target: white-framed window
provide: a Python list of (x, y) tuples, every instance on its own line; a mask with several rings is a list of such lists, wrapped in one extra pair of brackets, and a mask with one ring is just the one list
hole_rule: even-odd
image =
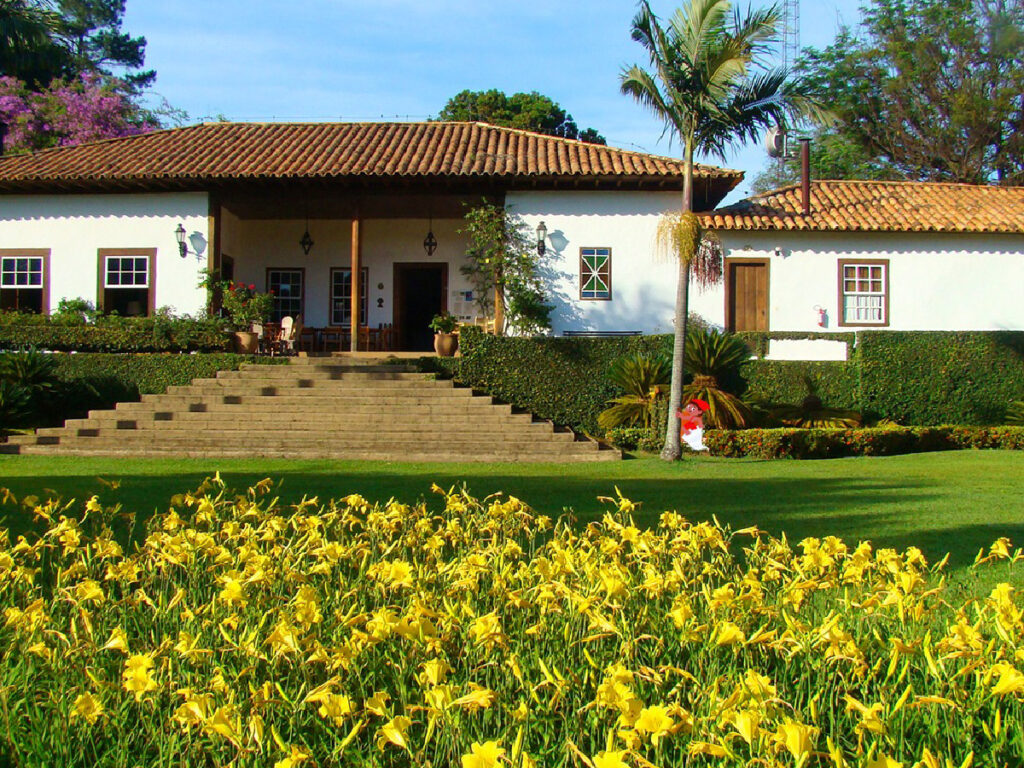
[(887, 326), (889, 322), (889, 260), (839, 260), (839, 301), (841, 316), (839, 325), (844, 326)]
[(116, 313), (123, 316), (145, 316), (152, 313), (154, 304), (156, 249), (99, 249), (100, 284), (99, 302), (103, 311), (109, 313)]
[(612, 296), (611, 267), (611, 248), (603, 247), (582, 247), (580, 251), (580, 300), (611, 300)]
[[(351, 323), (351, 268), (331, 268), (331, 302), (330, 325), (335, 326), (348, 327)], [(360, 281), (359, 290), (360, 294), (359, 325), (366, 326), (368, 314), (368, 268), (363, 266), (360, 270)]]
[(41, 313), (47, 310), (45, 300), (46, 296), (48, 252), (35, 250), (26, 252), (8, 252), (8, 255), (0, 255), (0, 309)]
[(275, 296), (270, 320), (278, 324), (286, 316), (295, 317), (303, 314), (304, 290), (304, 278), (305, 270), (301, 268), (267, 268), (267, 289)]

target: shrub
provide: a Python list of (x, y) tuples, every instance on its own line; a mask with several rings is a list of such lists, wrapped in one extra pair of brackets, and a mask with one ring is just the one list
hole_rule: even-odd
[(631, 451), (637, 450), (649, 452), (660, 452), (664, 444), (664, 433), (653, 428), (633, 427), (617, 427), (608, 430), (605, 435), (607, 441), (619, 449)]
[(640, 421), (642, 428), (651, 429), (657, 401), (665, 395), (670, 382), (671, 366), (667, 358), (662, 355), (649, 356), (642, 353), (635, 353), (616, 360), (609, 373), (610, 381), (625, 393), (608, 401), (612, 406), (598, 414), (598, 425), (605, 430), (621, 426), (635, 426)]
[(737, 431), (710, 430), (703, 433), (710, 455), (734, 458), (778, 459), (783, 458), (806, 459), (888, 455), (972, 448), (989, 448), (1013, 450), (1024, 450), (1024, 427), (975, 427), (940, 426), (936, 427), (893, 427), (862, 429), (754, 429)]
[(13, 429), (21, 427), (29, 420), (32, 410), (32, 395), (28, 389), (14, 382), (0, 378), (0, 436)]
[[(886, 418), (903, 423), (925, 425), (961, 421), (966, 424), (1002, 424), (1007, 404), (1024, 392), (1024, 332), (933, 333), (874, 331), (856, 334), (860, 341), (849, 362), (819, 362), (752, 360), (743, 363), (737, 376), (724, 378), (719, 384), (747, 399), (775, 403), (798, 403), (806, 396), (805, 379), (813, 381), (821, 400), (832, 408), (858, 411), (869, 421)], [(482, 334), (477, 328), (466, 328), (460, 340), (464, 357), (446, 362), (427, 361), (429, 365), (469, 385), (556, 422), (598, 435), (597, 416), (617, 393), (606, 374), (614, 360), (633, 352), (671, 355), (671, 337), (665, 335), (622, 338), (505, 338)], [(839, 338), (853, 342), (853, 334), (772, 334), (771, 338)], [(933, 343), (938, 351), (933, 360), (928, 351)], [(904, 345), (907, 350), (906, 360), (899, 358)]]
[(897, 332), (861, 333), (858, 355), (860, 366), (861, 410), (867, 415), (889, 418), (900, 423), (921, 425), (951, 423), (978, 425), (1002, 423), (1005, 406), (1024, 389), (1024, 332)]
[(693, 332), (689, 331), (685, 349), (685, 370), (692, 378), (691, 382), (683, 388), (682, 401), (684, 405), (692, 400), (702, 400), (709, 406), (703, 418), (707, 427), (740, 428), (750, 426), (754, 417), (749, 407), (737, 397), (726, 389), (723, 383), (725, 379), (734, 377), (741, 363), (749, 357), (749, 351), (743, 342), (735, 335), (708, 328), (696, 328)]
[(607, 374), (615, 361), (638, 351), (649, 355), (664, 354), (670, 350), (670, 336), (656, 336), (615, 338), (566, 338), (556, 337), (534, 338), (501, 337), (483, 333), (479, 328), (465, 327), (460, 332), (460, 348), (462, 356), (446, 364), (429, 358), (426, 363), (436, 370), (447, 371), (457, 380), (539, 416), (590, 434), (603, 434), (597, 423), (597, 417), (608, 401), (619, 393)]
[[(916, 546), (900, 551), (825, 536), (794, 543), (749, 528), (739, 531), (665, 512), (652, 530), (639, 529), (629, 514), (637, 505), (619, 495), (603, 519), (580, 528), (536, 514), (520, 500), (497, 495), (482, 502), (461, 491), (444, 492), (438, 502), (370, 504), (356, 493), (324, 505), (311, 498), (287, 509), (275, 503), (269, 478), (243, 494), (229, 491), (217, 478), (173, 499), (170, 511), (149, 519), (140, 545), (126, 551), (109, 528), (124, 511), (91, 498), (84, 507), (26, 500), (42, 527), (15, 544), (0, 533), (3, 689), (6, 717), (3, 756), (12, 765), (104, 768), (125, 765), (252, 766), (617, 766), (753, 766), (895, 765), (931, 753), (930, 765), (970, 765), (974, 753), (984, 754), (984, 765), (1020, 765), (1024, 749), (1018, 724), (1024, 714), (1024, 687), (1019, 650), (1024, 636), (1020, 599), (1008, 583), (966, 600)], [(1018, 561), (1024, 554), (1002, 538), (979, 556), (975, 568)]]
[(1007, 407), (1005, 417), (1005, 423), (1009, 425), (1015, 425), (1024, 426), (1024, 400), (1017, 400), (1010, 403)]
[(19, 349), (28, 346), (46, 350), (89, 352), (146, 352), (223, 351), (230, 348), (231, 342), (222, 320), (158, 315), (147, 317), (100, 316), (92, 323), (88, 323), (79, 315), (72, 313), (49, 316), (2, 312), (0, 316), (0, 350)]

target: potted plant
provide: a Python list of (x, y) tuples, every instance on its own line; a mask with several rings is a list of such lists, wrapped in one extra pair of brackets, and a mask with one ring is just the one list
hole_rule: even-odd
[(434, 348), (437, 355), (441, 357), (453, 357), (458, 347), (458, 339), (454, 332), (458, 325), (458, 317), (446, 312), (434, 316), (428, 327), (435, 331), (434, 340)]
[(253, 330), (253, 324), (262, 324), (269, 318), (273, 305), (273, 294), (257, 292), (254, 284), (246, 285), (241, 283), (225, 282), (222, 286), (222, 306), (227, 315), (229, 323), (234, 332), (236, 348), (239, 352), (251, 354), (257, 350), (258, 336)]

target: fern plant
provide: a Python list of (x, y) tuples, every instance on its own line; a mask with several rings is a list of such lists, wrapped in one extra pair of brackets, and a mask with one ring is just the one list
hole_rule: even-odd
[(683, 391), (683, 403), (696, 399), (704, 400), (709, 406), (703, 417), (705, 426), (727, 429), (745, 428), (751, 426), (754, 420), (750, 407), (733, 394), (722, 389), (720, 382), (723, 378), (735, 372), (743, 361), (749, 358), (750, 354), (745, 344), (736, 336), (708, 328), (699, 328), (688, 333), (686, 349), (686, 368), (695, 375)]
[(641, 426), (647, 429), (651, 427), (657, 400), (667, 393), (671, 373), (670, 362), (661, 355), (653, 356), (638, 353), (618, 359), (612, 366), (608, 378), (626, 394), (607, 401), (612, 406), (598, 414), (598, 425), (605, 430), (623, 426)]

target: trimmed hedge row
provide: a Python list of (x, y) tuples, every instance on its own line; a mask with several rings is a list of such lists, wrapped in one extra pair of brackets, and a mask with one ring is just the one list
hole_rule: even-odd
[(819, 396), (828, 407), (860, 410), (859, 378), (856, 363), (836, 361), (792, 361), (752, 360), (741, 365), (742, 395), (773, 403), (799, 404), (808, 394), (806, 381), (810, 380), (816, 387)]
[(65, 383), (60, 401), (49, 415), (49, 424), (58, 425), (68, 418), (82, 417), (91, 409), (110, 409), (118, 402), (139, 400), (142, 394), (159, 394), (172, 385), (185, 385), (197, 378), (212, 378), (220, 370), (237, 370), (244, 363), (271, 364), (285, 364), (287, 359), (228, 354), (132, 354), (80, 353), (82, 354), (56, 354), (58, 362), (57, 377)]
[(484, 391), (512, 405), (526, 409), (539, 416), (590, 434), (599, 434), (596, 417), (606, 407), (606, 401), (620, 393), (608, 380), (607, 373), (612, 363), (624, 355), (637, 352), (670, 354), (671, 337), (666, 335), (613, 338), (573, 338), (555, 337), (533, 338), (499, 337), (484, 333), (478, 328), (468, 327), (460, 332), (461, 357), (434, 363), (435, 369), (449, 373), (458, 381)]
[(861, 334), (857, 355), (860, 378), (860, 411), (906, 424), (940, 424), (952, 422), (971, 425), (998, 424), (1003, 420), (1007, 403), (1024, 396), (1024, 332), (999, 331), (995, 332), (874, 332)]
[[(869, 419), (888, 419), (905, 424), (928, 425), (956, 422), (968, 425), (988, 425), (1001, 423), (1007, 403), (1024, 395), (1024, 332), (915, 332), (875, 331), (857, 333), (857, 346), (848, 362), (818, 362), (751, 360), (741, 367), (739, 381), (723, 382), (728, 389), (771, 402), (798, 404), (807, 394), (805, 379), (812, 380), (826, 406), (860, 411)], [(607, 369), (617, 357), (635, 351), (671, 353), (670, 335), (621, 338), (515, 338), (490, 336), (470, 327), (461, 334), (462, 358), (431, 361), (433, 368), (503, 400), (556, 422), (597, 435), (596, 416), (617, 393), (607, 380)], [(827, 338), (852, 341), (853, 334), (772, 334), (753, 334), (755, 346), (758, 338)]]
[(165, 317), (160, 315), (140, 318), (131, 317), (101, 316), (93, 323), (76, 322), (68, 317), (36, 315), (17, 313), (0, 313), (0, 349), (18, 349), (27, 346), (57, 351), (100, 352), (167, 352), (190, 351), (222, 352), (231, 348), (232, 340), (221, 319)]
[(993, 427), (938, 426), (860, 429), (790, 429), (708, 430), (703, 437), (711, 455), (732, 458), (779, 459), (783, 458), (806, 459), (891, 455), (974, 448), (1024, 450), (1024, 427)]

